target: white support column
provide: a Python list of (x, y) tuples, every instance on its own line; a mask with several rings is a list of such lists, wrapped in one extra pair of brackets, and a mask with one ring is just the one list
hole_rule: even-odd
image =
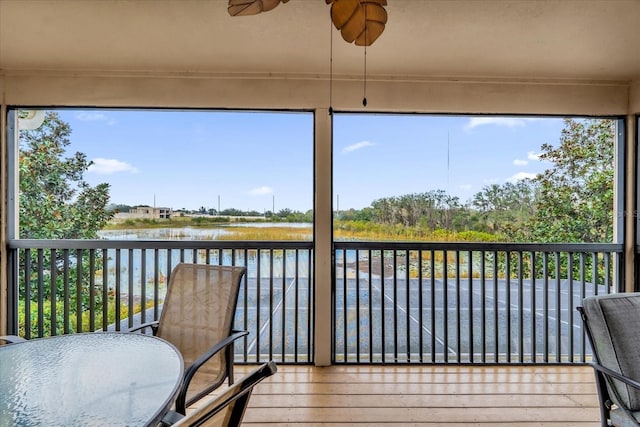
[(625, 182), (625, 212), (627, 213), (624, 218), (625, 222), (624, 250), (625, 286), (625, 292), (634, 292), (637, 286), (635, 282), (636, 275), (635, 268), (635, 251), (638, 229), (638, 211), (636, 198), (638, 178), (636, 172), (637, 147), (636, 146), (637, 132), (635, 115), (629, 114), (626, 118), (626, 131)]
[(332, 332), (331, 288), (332, 280), (332, 243), (333, 237), (332, 226), (332, 118), (327, 109), (315, 109), (314, 150), (314, 262), (315, 284), (314, 358), (316, 366), (327, 366), (331, 364), (332, 356), (331, 352)]
[[(2, 248), (7, 248), (7, 235), (6, 231), (7, 217), (7, 201), (6, 197), (7, 191), (7, 125), (6, 121), (7, 111), (6, 106), (3, 101), (4, 97), (0, 95), (0, 190), (0, 215), (2, 226), (0, 229), (0, 244)], [(0, 335), (7, 334), (7, 312), (8, 302), (7, 297), (8, 293), (7, 272), (7, 250), (0, 250)], [(0, 84), (2, 80), (0, 76)]]

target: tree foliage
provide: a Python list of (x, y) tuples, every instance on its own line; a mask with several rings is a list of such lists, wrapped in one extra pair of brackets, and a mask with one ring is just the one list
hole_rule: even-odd
[(427, 231), (446, 230), (456, 233), (468, 231), (490, 233), (505, 241), (574, 243), (611, 242), (613, 238), (615, 121), (606, 119), (565, 119), (558, 145), (542, 144), (540, 159), (549, 163), (547, 169), (535, 178), (486, 186), (465, 203), (441, 190), (435, 190), (379, 199), (361, 211), (352, 210), (339, 213), (338, 219), (345, 221), (370, 221), (387, 226), (418, 227)]
[(482, 227), (486, 227), (485, 231), (510, 237), (516, 235), (520, 229), (524, 227), (535, 213), (535, 208), (538, 191), (538, 186), (536, 182), (529, 179), (524, 179), (514, 183), (508, 182), (502, 185), (494, 184), (485, 187), (473, 196), (470, 205), (480, 219), (474, 223)]
[(92, 163), (87, 159), (85, 154), (77, 152), (66, 158), (66, 150), (70, 143), (71, 128), (54, 112), (48, 112), (44, 122), (38, 129), (25, 131), (20, 133), (19, 176), (19, 199), (20, 237), (40, 239), (88, 239), (97, 238), (97, 233), (112, 217), (115, 212), (107, 210), (109, 199), (109, 184), (103, 183), (92, 188), (84, 179), (84, 174)]
[[(84, 180), (84, 175), (91, 164), (85, 154), (77, 152), (68, 157), (66, 152), (70, 142), (71, 128), (54, 112), (48, 112), (42, 125), (34, 130), (22, 131), (20, 135), (19, 160), (19, 238), (42, 239), (96, 239), (99, 232), (115, 214), (114, 210), (108, 209), (109, 197), (109, 185), (105, 183), (92, 187)], [(62, 273), (65, 261), (63, 254), (46, 251), (43, 255), (41, 272), (39, 271), (37, 253), (33, 252), (28, 257), (21, 253), (20, 262), (25, 270), (25, 275), (20, 284), (20, 291), (32, 301), (42, 298), (49, 300), (63, 301), (66, 293)], [(89, 257), (85, 250), (73, 254), (70, 261), (77, 266), (69, 270), (69, 281), (83, 289), (71, 291), (69, 299), (71, 317), (82, 318), (82, 314), (93, 303), (97, 312), (102, 304), (101, 293), (92, 287), (89, 275), (80, 273), (89, 271)], [(63, 332), (74, 327), (61, 324), (62, 319), (52, 319), (53, 313), (44, 313), (47, 320), (43, 330), (37, 331), (40, 336)], [(43, 270), (45, 286), (39, 290), (37, 279)], [(99, 266), (102, 255), (97, 253), (94, 260)], [(56, 277), (55, 284), (48, 283)], [(82, 301), (76, 300), (80, 294)], [(83, 280), (78, 281), (79, 273)], [(57, 275), (50, 275), (55, 270)]]
[(542, 145), (541, 160), (550, 162), (551, 166), (535, 179), (540, 189), (536, 202), (535, 214), (526, 226), (522, 228), (522, 240), (541, 242), (611, 242), (613, 239), (615, 124), (614, 120), (583, 120), (565, 119), (558, 147), (547, 144)]

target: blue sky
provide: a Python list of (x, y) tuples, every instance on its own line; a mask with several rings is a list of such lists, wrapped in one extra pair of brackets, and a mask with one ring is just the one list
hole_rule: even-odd
[[(86, 174), (87, 181), (93, 185), (103, 182), (111, 184), (111, 203), (131, 205), (146, 204), (181, 209), (216, 208), (233, 208), (259, 211), (288, 209), (303, 211), (313, 208), (313, 118), (312, 113), (203, 111), (60, 110), (61, 117), (72, 126), (70, 151), (82, 151), (95, 163)], [(501, 184), (541, 172), (548, 166), (537, 159), (542, 143), (557, 144), (562, 124), (561, 118), (475, 117), (428, 115), (335, 114), (334, 121), (334, 206), (342, 209), (366, 207), (379, 198), (441, 189), (466, 201), (486, 185)]]

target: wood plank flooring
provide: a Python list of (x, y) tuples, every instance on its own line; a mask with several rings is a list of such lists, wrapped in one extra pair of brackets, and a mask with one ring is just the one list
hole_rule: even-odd
[[(393, 427), (428, 426), (462, 427), (487, 426), (548, 427), (596, 427), (600, 426), (598, 403), (592, 368), (585, 366), (542, 366), (536, 367), (468, 366), (335, 366), (322, 368), (310, 366), (278, 365), (278, 373), (256, 386), (242, 426), (325, 427), (350, 426)], [(237, 378), (254, 366), (236, 366)]]

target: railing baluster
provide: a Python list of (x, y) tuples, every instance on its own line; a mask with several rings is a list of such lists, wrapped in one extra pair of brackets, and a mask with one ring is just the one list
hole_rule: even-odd
[(506, 325), (506, 359), (507, 363), (511, 363), (511, 296), (511, 272), (511, 252), (506, 250), (505, 255), (505, 262), (506, 294), (506, 316), (507, 320)]
[(535, 268), (536, 262), (535, 252), (530, 252), (530, 268), (531, 284), (530, 288), (531, 296), (531, 329), (530, 333), (531, 337), (531, 362), (536, 364), (537, 360), (537, 330), (536, 326), (537, 318), (536, 291), (536, 272)]
[(443, 271), (443, 335), (443, 348), (444, 362), (447, 363), (449, 350), (448, 339), (449, 335), (448, 330), (448, 267), (448, 255), (446, 249), (443, 252), (443, 261), (442, 265)]
[(431, 336), (431, 362), (434, 363), (436, 362), (436, 335), (437, 331), (436, 326), (436, 292), (435, 294), (436, 282), (435, 255), (435, 251), (431, 250), (430, 253), (431, 258), (430, 261), (430, 287), (431, 285), (430, 294), (431, 299), (430, 303), (430, 307)]
[(38, 249), (37, 256), (38, 277), (37, 282), (37, 302), (38, 311), (37, 320), (37, 326), (38, 330), (37, 337), (44, 337), (44, 270), (44, 252), (42, 249)]
[(63, 306), (64, 314), (64, 321), (63, 334), (70, 334), (70, 299), (69, 276), (69, 249), (63, 249), (63, 281), (64, 285), (63, 294), (64, 302)]
[(282, 264), (282, 304), (281, 337), (281, 360), (283, 364), (285, 362), (286, 348), (286, 339), (288, 335), (286, 328), (286, 317), (287, 305), (286, 301), (287, 291), (286, 266), (286, 250), (283, 249)]
[(487, 324), (486, 311), (486, 259), (485, 261), (486, 252), (484, 251), (480, 251), (480, 267), (481, 275), (480, 279), (481, 295), (481, 326), (480, 330), (481, 336), (480, 340), (481, 344), (481, 363), (486, 363), (486, 354), (487, 350), (486, 343), (486, 328)]
[(89, 249), (89, 293), (90, 291), (89, 300), (89, 329), (91, 332), (95, 331), (95, 306), (96, 302), (95, 298), (96, 294), (95, 283), (95, 249)]
[(372, 268), (374, 252), (371, 248), (368, 252), (368, 304), (369, 334), (369, 363), (373, 363), (374, 359), (373, 352), (374, 345), (373, 340), (373, 307), (373, 285)]
[(468, 268), (467, 266), (468, 274), (468, 312), (469, 320), (468, 318), (469, 340), (469, 361), (474, 364), (474, 336), (473, 331), (474, 327), (473, 316), (473, 258), (472, 251), (467, 251), (468, 261)]
[(25, 284), (24, 289), (25, 321), (24, 325), (25, 329), (25, 335), (24, 335), (26, 339), (31, 339), (31, 333), (32, 335), (31, 326), (31, 273), (32, 269), (31, 256), (31, 250), (27, 249), (25, 252), (25, 263), (24, 282)]
[(411, 351), (410, 323), (410, 289), (410, 263), (409, 265), (410, 257), (410, 253), (407, 249), (405, 252), (405, 317), (406, 347), (406, 362), (410, 362), (411, 358)]
[(83, 292), (82, 283), (83, 270), (82, 267), (82, 250), (77, 248), (75, 257), (76, 261), (76, 327), (76, 332), (82, 332), (83, 329), (82, 320), (83, 322), (82, 309)]
[(423, 314), (424, 307), (423, 300), (423, 268), (422, 264), (423, 260), (423, 250), (418, 250), (418, 316), (418, 323), (417, 327), (418, 335), (418, 339), (419, 363), (424, 363), (424, 350), (423, 346), (424, 342), (423, 337), (424, 339), (423, 328), (424, 323)]
[(518, 357), (519, 363), (524, 363), (524, 278), (523, 253), (522, 251), (518, 251), (518, 324)]
[(359, 249), (356, 249), (355, 254), (355, 281), (356, 321), (356, 360), (359, 364), (361, 361), (361, 357), (360, 352), (361, 352), (360, 329), (360, 270), (359, 266), (360, 260), (360, 254)]
[(394, 362), (397, 363), (398, 361), (398, 279), (397, 274), (398, 266), (397, 251), (393, 249), (393, 272), (392, 270), (393, 300), (392, 304), (393, 310), (393, 339), (394, 347), (393, 345)]
[(115, 277), (115, 330), (120, 332), (121, 328), (121, 251), (118, 247), (115, 252), (115, 260), (116, 264)]
[(560, 252), (555, 251), (554, 255), (555, 259), (555, 274), (556, 284), (555, 295), (556, 317), (556, 363), (560, 363), (562, 361), (561, 344), (561, 319), (562, 315), (561, 306), (561, 288), (560, 265)]
[(127, 273), (128, 281), (128, 293), (127, 297), (128, 301), (128, 328), (133, 327), (134, 305), (135, 304), (134, 297), (134, 250), (130, 248), (127, 252), (128, 260), (128, 275)]
[(498, 320), (499, 316), (498, 309), (500, 307), (498, 303), (500, 299), (498, 292), (498, 281), (499, 277), (498, 262), (498, 251), (493, 251), (493, 338), (495, 342), (495, 346), (494, 363), (500, 362), (500, 336), (498, 327), (500, 326)]
[(50, 294), (51, 302), (51, 335), (53, 336), (57, 335), (57, 264), (56, 266), (57, 253), (56, 249), (50, 249), (50, 282), (51, 296)]
[[(580, 272), (581, 278), (580, 301), (582, 301), (586, 296), (586, 266), (585, 253), (580, 251)], [(585, 346), (585, 335), (584, 328), (580, 336), (580, 362), (584, 363), (586, 361)]]
[(294, 276), (295, 274), (294, 303), (294, 363), (299, 363), (299, 317), (300, 313), (299, 306), (299, 285), (300, 281), (299, 270), (299, 250), (296, 248), (295, 253)]
[(146, 249), (142, 247), (140, 257), (140, 286), (141, 284), (140, 293), (141, 304), (140, 319), (141, 324), (147, 322), (146, 316), (147, 308), (147, 279), (146, 281), (147, 273), (147, 258)]
[(573, 362), (574, 358), (574, 348), (573, 321), (573, 314), (574, 306), (573, 302), (574, 294), (573, 296), (574, 286), (573, 263), (573, 259), (574, 253), (570, 252), (567, 252), (568, 260), (568, 274), (569, 288), (567, 297), (568, 303), (567, 302), (568, 320), (567, 324), (568, 334), (568, 360)]
[[(103, 298), (102, 305), (102, 330), (107, 330), (109, 322), (108, 315), (109, 310), (108, 285), (108, 257), (108, 249), (104, 248), (102, 251), (102, 294)], [(155, 307), (157, 307), (157, 299), (155, 302)]]
[(456, 314), (456, 359), (458, 363), (462, 363), (462, 354), (463, 354), (461, 346), (461, 290), (460, 275), (461, 277), (460, 268), (460, 251), (457, 250), (454, 252), (455, 256), (455, 293), (456, 297), (455, 301), (456, 307), (455, 306)]
[(549, 283), (548, 256), (548, 252), (544, 251), (543, 254), (543, 301), (543, 327), (544, 331), (543, 338), (543, 347), (544, 349), (543, 360), (544, 364), (549, 362)]

